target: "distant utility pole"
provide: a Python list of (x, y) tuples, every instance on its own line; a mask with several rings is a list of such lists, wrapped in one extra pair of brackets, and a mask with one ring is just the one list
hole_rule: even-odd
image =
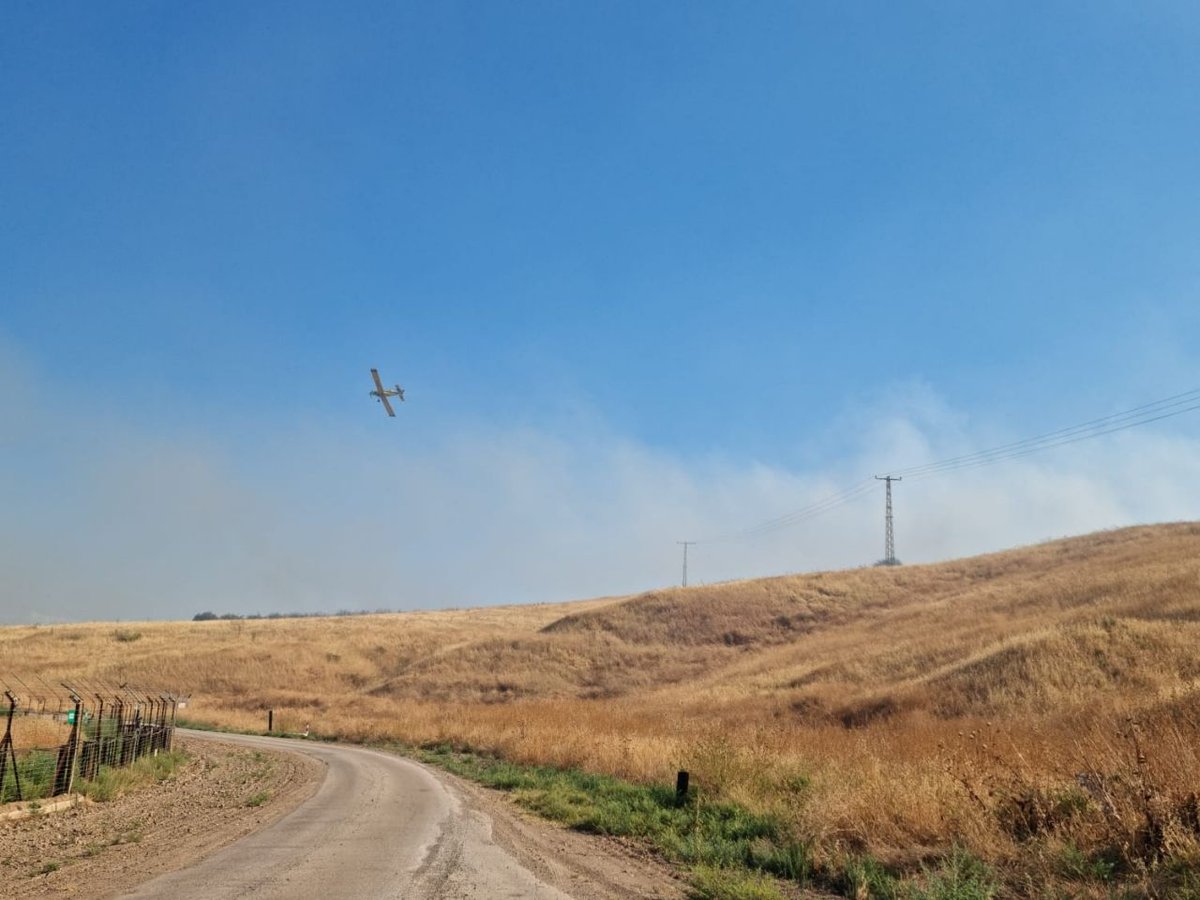
[(876, 479), (886, 481), (885, 526), (885, 555), (880, 565), (894, 566), (901, 564), (895, 555), (893, 521), (892, 482), (903, 480), (898, 476), (875, 476)]
[(687, 565), (688, 547), (697, 543), (696, 541), (678, 541), (676, 544), (683, 545), (682, 587), (686, 587), (688, 583), (687, 578)]

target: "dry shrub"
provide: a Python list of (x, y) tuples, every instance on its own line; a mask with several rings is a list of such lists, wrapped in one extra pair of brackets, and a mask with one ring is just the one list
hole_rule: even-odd
[(55, 748), (66, 742), (71, 732), (71, 727), (62, 720), (55, 720), (48, 717), (38, 715), (36, 716), (17, 716), (13, 722), (13, 745), (18, 750), (38, 748)]

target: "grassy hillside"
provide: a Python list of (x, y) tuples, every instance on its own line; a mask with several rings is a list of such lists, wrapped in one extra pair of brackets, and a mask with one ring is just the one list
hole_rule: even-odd
[(468, 746), (520, 761), (579, 767), (638, 780), (668, 780), (677, 768), (689, 768), (707, 793), (779, 815), (820, 856), (869, 854), (895, 867), (915, 866), (960, 844), (1005, 870), (1069, 882), (1071, 894), (1106, 896), (1105, 878), (1121, 878), (1150, 892), (1165, 872), (1200, 863), (1200, 758), (1200, 524), (1186, 523), (1119, 530), (936, 565), (860, 569), (655, 591), (640, 596), (551, 605), (326, 619), (75, 625), (0, 629), (0, 671), (169, 685), (193, 698), (188, 714), (218, 724), (261, 728), (269, 707), (284, 729)]

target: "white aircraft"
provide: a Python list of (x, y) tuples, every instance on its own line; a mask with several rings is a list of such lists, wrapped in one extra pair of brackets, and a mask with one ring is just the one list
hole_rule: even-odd
[(393, 408), (388, 399), (390, 397), (397, 397), (400, 401), (404, 402), (404, 390), (397, 384), (393, 389), (385, 388), (382, 383), (378, 371), (373, 368), (370, 370), (377, 389), (369, 393), (382, 403), (388, 415), (394, 417), (395, 413)]

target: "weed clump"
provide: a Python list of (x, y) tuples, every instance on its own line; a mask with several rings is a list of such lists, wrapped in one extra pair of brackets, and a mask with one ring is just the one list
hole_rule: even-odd
[(102, 765), (93, 779), (81, 779), (76, 782), (76, 791), (96, 802), (108, 802), (144, 785), (164, 781), (172, 777), (177, 769), (186, 762), (188, 756), (181, 750), (171, 750), (140, 758), (129, 766), (117, 767)]

